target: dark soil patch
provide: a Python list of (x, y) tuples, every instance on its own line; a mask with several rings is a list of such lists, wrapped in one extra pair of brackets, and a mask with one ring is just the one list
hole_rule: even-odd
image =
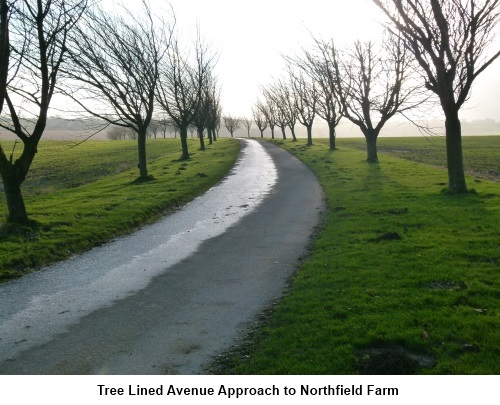
[(387, 232), (373, 239), (373, 241), (377, 242), (384, 241), (389, 241), (400, 240), (403, 238), (402, 237), (399, 233), (395, 232)]
[(142, 184), (154, 181), (157, 179), (152, 175), (146, 175), (146, 176), (135, 178), (137, 179), (133, 180), (131, 184), (135, 185)]
[(392, 209), (381, 211), (375, 211), (371, 212), (374, 214), (381, 215), (391, 214), (389, 215), (401, 215), (406, 214), (410, 211), (409, 210), (408, 208), (394, 208), (396, 209)]
[(413, 352), (401, 347), (391, 347), (389, 348), (370, 348), (362, 349), (357, 351), (359, 373), (365, 375), (411, 375), (418, 374), (422, 368), (434, 368), (435, 362), (430, 356)]

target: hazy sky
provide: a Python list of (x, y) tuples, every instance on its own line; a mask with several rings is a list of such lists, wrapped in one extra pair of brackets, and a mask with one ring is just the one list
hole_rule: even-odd
[[(196, 0), (169, 0), (174, 10), (181, 39), (189, 43), (188, 37), (196, 31), (196, 24), (199, 24), (202, 35), (220, 55), (216, 70), (222, 85), (222, 101), (225, 113), (240, 116), (251, 116), (251, 107), (260, 93), (259, 84), (265, 85), (281, 74), (283, 65), (281, 54), (293, 55), (300, 52), (300, 48), (310, 44), (311, 34), (326, 39), (334, 38), (337, 44), (350, 43), (356, 39), (377, 39), (381, 37), (383, 16), (371, 0)], [(500, 121), (500, 59), (481, 75), (473, 88), (472, 98), (462, 111), (461, 117), (470, 120), (474, 119), (493, 118)], [(165, 7), (166, 0), (149, 0), (154, 10)], [(130, 7), (137, 6), (137, 0), (121, 0)], [(102, 0), (106, 3), (114, 0)]]

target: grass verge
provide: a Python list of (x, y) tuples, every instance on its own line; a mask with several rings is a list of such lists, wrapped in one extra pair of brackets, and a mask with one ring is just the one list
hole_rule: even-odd
[[(222, 179), (234, 164), (239, 150), (239, 142), (229, 139), (220, 139), (205, 151), (198, 151), (197, 140), (190, 141), (191, 159), (184, 162), (178, 161), (180, 154), (180, 140), (157, 139), (148, 141), (149, 172), (152, 177), (146, 182), (137, 182), (138, 171), (133, 163), (136, 159), (136, 143), (126, 141), (91, 141), (69, 150), (69, 144), (64, 142), (42, 142), (33, 169), (23, 189), (28, 213), (33, 222), (31, 227), (13, 227), (7, 224), (0, 224), (0, 280), (15, 278), (38, 267), (64, 258), (103, 243), (119, 235), (126, 233), (171, 211), (202, 193)], [(5, 198), (0, 199), (0, 212), (6, 212)]]
[(499, 311), (500, 285), (500, 184), (478, 178), (468, 178), (469, 188), (476, 188), (476, 193), (455, 196), (440, 192), (447, 184), (447, 171), (381, 153), (379, 164), (366, 164), (364, 151), (348, 148), (339, 140), (339, 151), (329, 152), (326, 142), (317, 139), (312, 147), (306, 147), (304, 142), (276, 142), (303, 160), (318, 176), (327, 196), (326, 224), (313, 244), (311, 256), (302, 264), (293, 280), (291, 290), (277, 305), (265, 313), (263, 323), (243, 344), (231, 350), (215, 362), (210, 372), (245, 374), (500, 374), (500, 315)]

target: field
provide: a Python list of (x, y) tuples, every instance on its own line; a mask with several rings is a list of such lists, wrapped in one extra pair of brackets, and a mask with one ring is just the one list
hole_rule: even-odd
[[(260, 325), (243, 342), (220, 357), (208, 371), (214, 373), (235, 374), (500, 374), (500, 318), (499, 314), (500, 284), (500, 198), (499, 165), (500, 137), (472, 137), (464, 139), (464, 158), (467, 166), (469, 194), (456, 196), (443, 192), (447, 183), (443, 145), (440, 138), (379, 139), (379, 164), (366, 164), (363, 139), (338, 139), (338, 150), (329, 152), (326, 140), (316, 140), (311, 148), (304, 142), (274, 141), (304, 161), (317, 175), (324, 188), (328, 208), (324, 214), (324, 224), (311, 243), (309, 256), (302, 262), (284, 298), (267, 309), (259, 319)], [(136, 183), (135, 143), (126, 141), (89, 142), (75, 148), (64, 142), (44, 142), (24, 188), (29, 215), (37, 222), (34, 228), (13, 229), (6, 224), (0, 225), (0, 277), (5, 280), (105, 242), (171, 211), (219, 181), (237, 159), (238, 143), (230, 139), (220, 139), (205, 152), (198, 151), (195, 141), (189, 143), (193, 156), (188, 162), (179, 162), (180, 148), (177, 140), (151, 140), (148, 145), (149, 169), (155, 180), (146, 184)], [(2, 198), (0, 209), (6, 213), (5, 202)]]
[[(7, 224), (0, 224), (0, 280), (17, 277), (40, 266), (56, 261), (103, 243), (119, 235), (126, 233), (171, 211), (192, 199), (218, 182), (229, 170), (235, 162), (239, 148), (239, 142), (222, 138), (203, 152), (197, 150), (199, 146), (196, 140), (190, 140), (191, 159), (185, 162), (177, 161), (181, 153), (179, 139), (148, 140), (147, 148), (149, 162), (148, 167), (155, 180), (147, 183), (137, 183), (137, 146), (135, 141), (90, 141), (73, 148), (74, 143), (55, 141), (43, 141), (22, 189), (29, 216), (37, 225), (27, 228), (13, 228)], [(6, 215), (7, 211), (5, 198), (0, 188), (0, 212)], [(2, 147), (8, 151), (12, 150), (14, 143), (2, 142)]]
[(338, 151), (330, 152), (324, 140), (315, 140), (313, 147), (306, 147), (305, 142), (275, 141), (304, 161), (318, 176), (324, 188), (328, 205), (324, 226), (311, 246), (311, 254), (300, 266), (285, 297), (262, 314), (260, 327), (251, 333), (244, 342), (220, 357), (209, 371), (214, 373), (259, 374), (500, 374), (500, 287), (500, 186), (498, 179), (500, 137), (466, 138), (465, 154), (469, 171), (477, 176), (467, 178), (469, 188), (476, 191), (459, 197), (442, 192), (447, 183), (447, 173), (442, 167), (442, 148), (431, 146), (426, 139), (380, 139), (380, 164), (366, 164), (362, 140), (338, 139)]
[[(378, 142), (378, 147), (379, 151), (388, 153), (395, 156), (444, 169), (446, 162), (446, 153), (445, 138), (441, 136), (428, 136), (426, 137), (394, 138), (380, 138)], [(500, 179), (500, 136), (470, 136), (468, 137), (463, 137), (463, 143), (464, 165), (466, 174), (477, 177), (499, 181)], [(348, 139), (339, 139), (338, 142), (340, 146), (353, 147), (362, 150), (366, 149), (364, 138), (352, 138)]]

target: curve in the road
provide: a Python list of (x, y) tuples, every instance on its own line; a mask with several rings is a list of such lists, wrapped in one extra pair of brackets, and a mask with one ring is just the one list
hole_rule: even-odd
[(318, 222), (323, 202), (321, 188), (311, 171), (287, 152), (271, 144), (245, 140), (237, 165), (225, 180), (178, 212), (151, 226), (73, 259), (7, 284), (0, 286), (0, 372), (6, 374), (156, 374), (166, 373), (187, 374), (199, 373), (211, 358), (228, 347), (267, 303), (279, 296), (299, 257), (303, 254), (312, 231)]

